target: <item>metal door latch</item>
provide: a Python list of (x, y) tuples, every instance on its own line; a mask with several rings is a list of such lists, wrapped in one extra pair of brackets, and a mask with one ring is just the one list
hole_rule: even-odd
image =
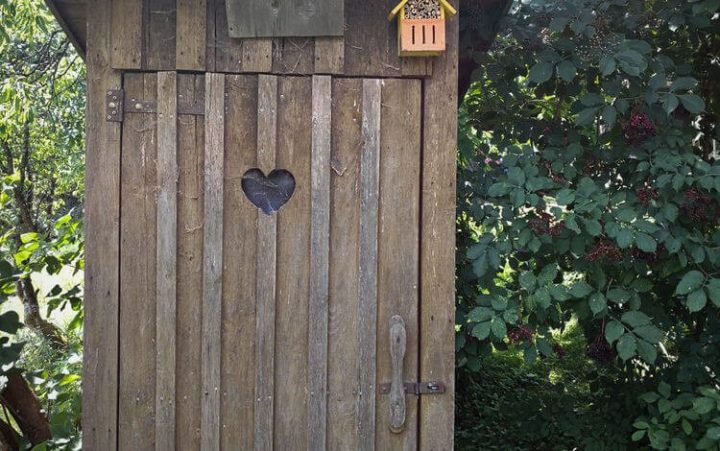
[[(404, 384), (404, 390), (406, 394), (415, 395), (427, 395), (442, 394), (446, 392), (447, 388), (445, 383), (438, 381), (423, 382), (407, 381)], [(384, 383), (379, 385), (379, 393), (383, 395), (389, 394), (391, 385), (390, 383)]]

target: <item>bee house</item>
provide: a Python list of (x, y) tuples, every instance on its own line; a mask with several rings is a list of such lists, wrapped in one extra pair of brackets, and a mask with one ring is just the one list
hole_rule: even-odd
[(447, 16), (456, 14), (456, 10), (445, 0), (402, 0), (391, 12), (387, 18), (391, 21), (397, 16), (398, 26), (398, 49), (399, 55), (404, 57), (413, 56), (437, 56), (446, 49), (446, 28), (445, 24)]

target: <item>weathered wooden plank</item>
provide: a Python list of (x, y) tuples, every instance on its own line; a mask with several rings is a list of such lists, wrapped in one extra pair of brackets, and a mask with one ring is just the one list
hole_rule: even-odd
[(344, 27), (344, 0), (309, 0), (302, 2), (287, 0), (280, 0), (272, 3), (264, 0), (227, 0), (227, 11), (230, 35), (234, 38), (316, 36), (342, 36)]
[[(112, 9), (111, 40), (112, 38), (112, 54), (111, 63), (113, 68), (118, 69), (140, 69), (142, 62), (143, 36), (143, 0), (126, 0), (121, 2), (110, 2)], [(89, 17), (89, 29), (98, 26)]]
[(175, 72), (162, 72), (157, 75), (158, 79), (157, 110), (157, 188), (156, 235), (157, 240), (156, 257), (156, 341), (155, 440), (156, 450), (175, 450), (176, 327), (177, 319), (177, 183), (178, 175), (177, 154), (177, 77)]
[(257, 220), (258, 210), (246, 199), (241, 187), (241, 177), (249, 168), (257, 167), (257, 76), (234, 75), (226, 77), (227, 108), (226, 113), (226, 123), (233, 125), (226, 127), (224, 241), (224, 247), (233, 251), (224, 253), (222, 343), (221, 449), (252, 449), (253, 445), (255, 358), (255, 302), (257, 251)]
[[(277, 217), (257, 213), (257, 222), (256, 311), (256, 360), (254, 430), (254, 450), (271, 450), (273, 446), (274, 389), (275, 373), (274, 361), (275, 353), (275, 330), (277, 258)], [(277, 144), (278, 79), (274, 76), (260, 75), (258, 79), (257, 140), (257, 166), (266, 173), (275, 168)]]
[(377, 364), (376, 353), (379, 348), (377, 343), (378, 293), (378, 235), (380, 183), (382, 82), (378, 80), (363, 80), (362, 107), (362, 147), (360, 177), (360, 210), (358, 306), (358, 334), (360, 367), (358, 383), (360, 395), (357, 402), (358, 420), (358, 435), (359, 449), (368, 450), (374, 449), (376, 430), (376, 408)]
[[(120, 336), (119, 430), (118, 449), (149, 450), (154, 449), (155, 437), (156, 335), (156, 123), (155, 113), (128, 114), (123, 125), (122, 148), (121, 212), (120, 297)], [(124, 85), (127, 97), (155, 101), (157, 96), (157, 75), (136, 73), (125, 75)]]
[(112, 51), (111, 32), (111, 5), (103, 0), (89, 0), (88, 5), (94, 12), (95, 27), (88, 27), (89, 45), (87, 58), (88, 73), (87, 84), (86, 184), (85, 217), (85, 297), (82, 420), (84, 445), (86, 449), (115, 451), (117, 447), (119, 295), (120, 225), (120, 206), (121, 124), (105, 121), (105, 97), (107, 89), (118, 89), (122, 86), (120, 73), (110, 68)]
[(215, 53), (215, 69), (217, 72), (238, 73), (242, 72), (243, 62), (243, 40), (237, 39), (231, 39), (228, 34), (227, 17), (226, 13), (225, 0), (214, 0), (214, 17), (215, 25), (214, 29)]
[(208, 0), (177, 0), (176, 23), (176, 66), (177, 70), (205, 71), (206, 67), (207, 32), (206, 29), (208, 22), (207, 12), (208, 8)]
[(293, 74), (312, 74), (314, 65), (314, 39), (310, 38), (277, 38), (273, 40), (273, 65), (272, 69), (274, 73)]
[[(378, 277), (378, 316), (377, 371), (378, 383), (389, 382), (391, 377), (390, 344), (388, 339), (391, 316), (398, 315), (405, 321), (407, 335), (407, 351), (404, 362), (403, 374), (406, 380), (417, 380), (418, 374), (419, 244), (420, 168), (421, 131), (420, 127), (421, 89), (419, 80), (387, 79), (383, 81), (380, 177)], [(401, 434), (392, 433), (389, 428), (390, 400), (388, 396), (379, 396), (377, 402), (376, 429), (376, 446), (383, 449), (415, 449), (418, 443), (417, 422), (418, 398), (409, 395), (406, 400), (406, 427)]]
[(205, 72), (217, 72), (216, 66), (217, 40), (216, 32), (217, 24), (217, 16), (218, 0), (206, 0), (207, 4), (206, 13), (206, 30), (205, 39), (206, 43), (205, 58)]
[(205, 144), (204, 217), (203, 287), (202, 341), (203, 360), (202, 377), (202, 390), (203, 394), (201, 428), (201, 449), (205, 451), (216, 451), (220, 449), (220, 394), (222, 279), (223, 245), (223, 202), (224, 130), (225, 120), (225, 79), (223, 74), (207, 74), (205, 94)]
[(314, 58), (315, 56), (314, 71), (317, 74), (342, 74), (344, 70), (344, 37), (316, 37), (315, 42)]
[(272, 55), (273, 51), (273, 40), (270, 38), (259, 38), (255, 39), (244, 39), (242, 42), (242, 71), (253, 73), (267, 73), (271, 72), (273, 63)]
[(329, 333), (327, 446), (329, 450), (358, 449), (358, 399), (360, 395), (358, 375), (360, 366), (369, 363), (360, 361), (358, 324), (360, 316), (358, 282), (359, 264), (359, 246), (360, 196), (359, 189), (361, 144), (362, 98), (362, 80), (356, 79), (334, 78), (332, 92), (332, 142), (331, 173), (330, 240)]
[(420, 406), (420, 445), (423, 450), (453, 449), (454, 399), (454, 368), (455, 332), (454, 295), (456, 163), (456, 147), (457, 127), (456, 120), (457, 86), (458, 22), (457, 17), (449, 19), (447, 30), (447, 51), (435, 61), (433, 77), (425, 81), (423, 112), (424, 117), (421, 243), (421, 268), (420, 375), (423, 381), (441, 380), (447, 385), (447, 393), (440, 396), (423, 397)]
[[(176, 48), (176, 0), (148, 0), (144, 2), (145, 12), (144, 38), (143, 69), (156, 71), (161, 70), (176, 70), (176, 52), (172, 50)], [(194, 39), (200, 41), (197, 29), (190, 32)]]
[(331, 112), (332, 85), (330, 76), (314, 76), (312, 80), (312, 106), (311, 221), (310, 276), (310, 295), (308, 319), (310, 326), (308, 330), (308, 387), (309, 391), (308, 410), (308, 448), (316, 450), (326, 449), (327, 429), (327, 379), (328, 357), (328, 319), (330, 205), (330, 198)]
[(312, 83), (310, 77), (280, 77), (278, 89), (278, 116), (277, 167), (292, 172), (296, 182), (295, 192), (290, 200), (277, 214), (277, 292), (275, 364), (275, 414), (274, 441), (277, 446), (290, 444), (297, 449), (308, 449), (308, 383), (308, 323), (310, 266), (312, 115)]
[[(203, 271), (202, 267), (203, 243), (203, 180), (204, 158), (204, 117), (196, 115), (178, 115), (178, 208), (177, 331), (177, 342), (176, 407), (176, 443), (187, 449), (200, 449), (201, 403), (201, 381), (202, 361), (201, 332)], [(180, 102), (204, 104), (204, 76), (182, 75), (178, 75), (178, 96)]]

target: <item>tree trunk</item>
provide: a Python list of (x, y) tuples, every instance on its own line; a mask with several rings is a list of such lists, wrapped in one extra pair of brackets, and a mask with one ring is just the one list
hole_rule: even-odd
[(7, 375), (8, 381), (4, 388), (0, 394), (0, 401), (11, 413), (18, 425), (24, 437), (33, 445), (44, 442), (52, 438), (49, 422), (47, 416), (42, 410), (42, 406), (24, 377), (19, 371), (13, 371)]
[(19, 437), (17, 433), (10, 425), (5, 422), (0, 420), (0, 451), (17, 451), (19, 448)]
[(66, 346), (67, 343), (61, 330), (57, 326), (42, 318), (36, 292), (32, 281), (29, 276), (24, 278), (17, 283), (17, 293), (24, 307), (24, 324), (31, 329), (49, 341), (52, 347), (57, 349)]

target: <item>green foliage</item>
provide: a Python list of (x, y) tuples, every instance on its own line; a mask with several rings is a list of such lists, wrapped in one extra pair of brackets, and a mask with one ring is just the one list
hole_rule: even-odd
[[(719, 386), (720, 362), (717, 354), (720, 284), (720, 166), (717, 151), (720, 90), (715, 86), (720, 70), (710, 57), (720, 46), (718, 1), (567, 0), (556, 2), (533, 0), (515, 5), (493, 50), (476, 56), (481, 66), (460, 110), (458, 209), (458, 362), (469, 371), (482, 371), (490, 354), (512, 347), (522, 350), (526, 363), (554, 353), (552, 330), (561, 330), (575, 317), (588, 341), (587, 355), (600, 367), (612, 366), (625, 374), (624, 394), (638, 397), (660, 381), (670, 387), (672, 397), (698, 398), (700, 388)], [(649, 406), (644, 416), (657, 432), (636, 434), (638, 445), (669, 449), (703, 449), (702, 437), (677, 436), (663, 412)], [(714, 431), (713, 427), (697, 425), (693, 431)]]

